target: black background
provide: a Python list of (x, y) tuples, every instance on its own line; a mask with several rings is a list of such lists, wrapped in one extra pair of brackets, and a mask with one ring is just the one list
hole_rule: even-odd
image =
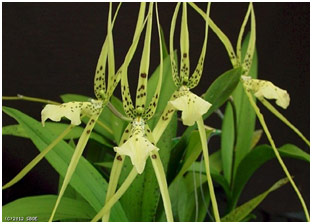
[[(93, 76), (99, 53), (106, 34), (108, 4), (100, 3), (2, 3), (3, 29), (2, 34), (3, 78), (2, 95), (13, 96), (20, 94), (60, 101), (59, 95), (66, 93), (75, 93), (93, 97)], [(309, 27), (310, 7), (309, 3), (254, 3), (257, 28), (257, 46), (259, 66), (259, 78), (269, 80), (288, 91), (291, 97), (290, 106), (285, 110), (279, 109), (305, 136), (309, 137), (310, 131), (309, 65), (310, 33)], [(3, 192), (3, 204), (25, 196), (56, 193), (58, 178), (56, 172), (44, 160), (36, 167), (19, 183)], [(38, 152), (31, 141), (8, 136), (3, 136), (3, 183), (7, 182), (21, 170)], [(200, 83), (193, 91), (201, 95), (216, 77), (231, 68), (225, 49), (210, 28), (204, 74)], [(213, 3), (211, 9), (211, 17), (229, 38), (235, 48), (239, 30), (249, 3)], [(121, 8), (114, 29), (114, 36), (116, 60), (116, 67), (120, 65), (130, 44), (134, 29), (139, 4), (126, 2)], [(278, 220), (275, 214), (302, 211), (301, 206), (290, 184), (271, 194), (258, 208), (263, 215), (261, 220)], [(284, 175), (276, 160), (269, 162), (254, 175), (242, 195), (240, 203), (244, 202), (265, 190)], [(278, 147), (286, 143), (293, 143), (308, 152), (309, 148), (286, 126), (262, 107), (261, 108)], [(204, 20), (189, 7), (189, 19), (191, 67), (194, 68), (200, 52), (204, 34)], [(284, 159), (306, 201), (309, 206), (309, 165), (301, 161), (290, 159)], [(2, 101), (3, 105), (14, 107), (39, 120), (43, 104), (18, 101)], [(169, 3), (159, 3), (160, 20), (168, 44), (170, 23), (175, 4)], [(129, 70), (129, 79), (134, 91), (136, 86), (140, 54), (136, 54)], [(151, 71), (155, 69), (159, 62), (158, 49), (158, 39), (153, 38)], [(215, 114), (208, 119), (207, 124), (220, 128), (220, 122)], [(3, 125), (16, 123), (13, 119), (3, 114)], [(268, 143), (264, 135), (260, 142)], [(176, 36), (176, 47), (178, 47), (178, 30)], [(200, 8), (205, 9), (205, 4), (199, 3)], [(119, 88), (114, 93), (119, 96)]]

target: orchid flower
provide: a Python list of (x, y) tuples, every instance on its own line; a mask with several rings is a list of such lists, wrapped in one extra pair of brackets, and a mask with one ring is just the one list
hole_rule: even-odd
[[(111, 173), (106, 198), (105, 205), (91, 221), (96, 221), (102, 217), (102, 221), (109, 221), (110, 209), (113, 205), (122, 195), (127, 189), (135, 178), (137, 174), (143, 174), (146, 162), (150, 156), (159, 185), (164, 204), (166, 215), (168, 221), (173, 221), (171, 206), (165, 173), (158, 153), (159, 149), (156, 146), (157, 141), (155, 141), (151, 132), (146, 122), (154, 115), (157, 105), (162, 81), (163, 65), (160, 29), (157, 6), (156, 7), (156, 14), (158, 29), (160, 52), (160, 73), (157, 86), (154, 95), (149, 104), (146, 103), (148, 71), (149, 71), (151, 37), (153, 13), (153, 3), (149, 4), (145, 37), (144, 44), (140, 66), (138, 85), (136, 96), (136, 102), (134, 107), (130, 94), (127, 73), (128, 64), (129, 65), (137, 47), (138, 41), (144, 26), (144, 18), (146, 3), (141, 3), (135, 32), (132, 44), (125, 60), (125, 64), (121, 76), (121, 89), (123, 106), (126, 116), (131, 119), (131, 122), (125, 130), (119, 146), (114, 148), (116, 154)], [(124, 182), (115, 194), (125, 156), (129, 156), (134, 167)]]
[[(59, 105), (51, 105), (49, 104), (45, 106), (41, 113), (43, 127), (46, 120), (50, 119), (54, 121), (60, 121), (62, 117), (66, 117), (71, 121), (71, 125), (79, 125), (81, 122), (80, 115), (88, 115), (90, 118), (79, 140), (69, 165), (61, 188), (55, 205), (50, 218), (49, 221), (52, 221), (58, 206), (74, 172), (96, 122), (104, 107), (108, 102), (112, 94), (120, 79), (121, 69), (115, 74), (114, 50), (113, 43), (112, 28), (120, 7), (120, 3), (116, 11), (113, 21), (112, 20), (112, 4), (110, 4), (108, 19), (107, 36), (103, 45), (96, 69), (94, 81), (94, 90), (97, 100), (91, 100), (91, 102), (70, 102)], [(108, 63), (108, 84), (106, 89), (105, 75), (106, 71), (106, 63)]]
[(161, 117), (161, 120), (157, 124), (153, 131), (154, 139), (159, 139), (162, 134), (164, 129), (170, 121), (175, 110), (179, 110), (182, 111), (182, 121), (184, 125), (192, 126), (196, 122), (199, 130), (203, 151), (205, 163), (210, 196), (211, 198), (213, 210), (216, 221), (220, 221), (217, 203), (210, 174), (208, 150), (206, 134), (202, 115), (206, 113), (212, 105), (189, 90), (198, 85), (203, 71), (204, 61), (207, 46), (208, 32), (208, 21), (210, 9), (210, 2), (207, 6), (207, 11), (205, 15), (206, 21), (205, 35), (202, 49), (199, 60), (194, 72), (190, 78), (189, 75), (189, 63), (189, 35), (187, 21), (187, 3), (183, 2), (180, 42), (181, 57), (180, 66), (180, 70), (179, 74), (174, 57), (173, 43), (175, 26), (179, 9), (181, 3), (178, 3), (175, 9), (172, 20), (170, 32), (170, 55), (173, 79), (178, 90), (174, 92), (166, 108)]
[[(247, 77), (249, 75), (253, 57), (254, 56), (256, 37), (256, 31), (255, 16), (252, 3), (250, 3), (239, 33), (236, 50), (236, 54), (235, 54), (232, 46), (228, 39), (218, 28), (213, 22), (209, 24), (213, 24), (212, 28), (220, 39), (224, 44), (234, 68), (241, 66), (243, 69), (241, 80), (246, 94), (251, 105), (255, 112), (266, 134), (269, 141), (280, 164), (293, 187), (303, 207), (307, 219), (309, 222), (309, 214), (302, 196), (293, 180), (278, 151), (273, 140), (262, 115), (253, 98), (253, 96), (257, 97), (260, 101), (262, 103), (275, 115), (293, 130), (309, 145), (310, 145), (309, 141), (305, 138), (299, 130), (293, 125), (266, 100), (264, 99), (275, 99), (277, 105), (285, 109), (288, 107), (290, 99), (288, 92), (277, 87), (273, 83), (264, 80), (254, 79)], [(250, 36), (246, 53), (243, 59), (241, 53), (241, 45), (245, 27), (250, 17), (251, 19), (250, 25), (251, 29)], [(194, 3), (190, 3), (192, 7), (203, 16), (206, 21), (208, 20), (205, 16), (204, 12), (197, 7)], [(209, 21), (212, 22), (212, 21), (209, 17)]]

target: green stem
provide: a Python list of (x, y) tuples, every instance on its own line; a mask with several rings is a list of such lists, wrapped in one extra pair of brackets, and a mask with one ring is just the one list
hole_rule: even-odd
[(132, 119), (127, 117), (123, 115), (114, 107), (112, 103), (108, 102), (107, 107), (108, 105), (108, 107), (115, 116), (125, 121), (132, 121)]
[(308, 209), (307, 208), (303, 198), (301, 194), (291, 176), (279, 153), (276, 147), (273, 139), (271, 135), (265, 122), (264, 118), (256, 104), (253, 99), (251, 94), (244, 88), (246, 94), (247, 94), (249, 101), (255, 112), (264, 130), (276, 156), (282, 168), (291, 184), (297, 195), (302, 205), (306, 218), (308, 222), (310, 221)]
[(260, 102), (268, 109), (277, 117), (288, 126), (310, 147), (310, 143), (300, 131), (292, 124), (288, 121), (286, 117), (285, 117), (276, 109), (266, 100), (263, 98), (259, 98)]
[(95, 124), (95, 122), (98, 118), (100, 113), (92, 116), (91, 117), (84, 130), (79, 140), (69, 165), (61, 188), (55, 205), (52, 212), (49, 222), (51, 222), (53, 219), (61, 199), (67, 187), (74, 172), (76, 168), (80, 158), (87, 143), (90, 136), (92, 130)]
[(45, 99), (38, 98), (25, 96), (19, 94), (16, 96), (4, 96), (3, 95), (2, 100), (23, 100), (27, 101), (38, 102), (48, 104), (54, 104), (58, 105), (61, 103), (58, 103), (58, 102)]
[(91, 222), (95, 222), (99, 220), (103, 215), (109, 211), (112, 207), (121, 197), (126, 191), (129, 187), (137, 175), (138, 174), (134, 166), (133, 168), (126, 179), (118, 190), (105, 205), (91, 221)]
[(25, 167), (10, 181), (2, 187), (3, 190), (8, 188), (12, 186), (19, 181), (33, 168), (41, 161), (50, 150), (54, 148), (54, 146), (64, 138), (71, 130), (74, 126), (73, 125), (69, 125), (63, 132), (62, 134), (61, 134), (47, 147), (39, 154)]
[(167, 220), (169, 222), (174, 222), (171, 206), (171, 203), (168, 189), (168, 185), (166, 180), (166, 176), (162, 163), (160, 159), (159, 153), (157, 151), (152, 153), (151, 154), (150, 156), (155, 173), (159, 186), (163, 201), (165, 211)]
[(209, 190), (211, 200), (212, 204), (213, 211), (216, 222), (220, 222), (220, 218), (215, 193), (214, 194), (214, 189), (210, 171), (209, 160), (208, 148), (206, 140), (206, 134), (204, 126), (204, 123), (202, 118), (200, 118), (197, 122), (199, 132), (202, 145), (204, 158), (206, 171), (207, 179)]

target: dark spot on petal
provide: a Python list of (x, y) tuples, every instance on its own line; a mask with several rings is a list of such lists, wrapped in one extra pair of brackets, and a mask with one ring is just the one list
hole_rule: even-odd
[(122, 161), (122, 158), (119, 154), (116, 159), (119, 161)]
[(156, 159), (157, 157), (154, 153), (152, 156), (152, 159)]
[(147, 74), (146, 76), (146, 73), (141, 73), (141, 77), (144, 78), (146, 78)]

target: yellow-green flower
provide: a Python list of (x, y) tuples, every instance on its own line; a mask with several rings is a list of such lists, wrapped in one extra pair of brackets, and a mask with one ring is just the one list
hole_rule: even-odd
[(245, 87), (247, 91), (251, 92), (255, 97), (260, 98), (275, 99), (277, 105), (285, 109), (289, 106), (290, 100), (289, 93), (288, 95), (287, 91), (280, 88), (274, 85), (272, 82), (264, 80), (254, 79), (248, 76), (242, 76), (242, 80)]
[(59, 105), (55, 105), (49, 104), (45, 106), (41, 113), (42, 126), (43, 125), (44, 126), (46, 119), (50, 119), (57, 122), (61, 120), (62, 117), (66, 117), (70, 120), (72, 125), (79, 125), (81, 124), (81, 120), (80, 118), (82, 114), (84, 115), (91, 116), (100, 113), (103, 105), (103, 102), (100, 100), (91, 100), (91, 102), (70, 102)]
[(195, 94), (190, 91), (189, 90), (186, 86), (182, 86), (179, 91), (179, 97), (169, 102), (175, 109), (182, 111), (182, 120), (184, 125), (191, 126), (202, 117), (202, 115), (206, 113), (209, 109), (211, 106), (211, 104)]
[(144, 133), (144, 123), (142, 119), (137, 119), (139, 120), (134, 121), (132, 125), (132, 129), (130, 137), (124, 144), (119, 147), (114, 147), (114, 149), (118, 154), (123, 155), (129, 156), (133, 165), (136, 169), (139, 174), (143, 173), (145, 167), (146, 161), (151, 152), (155, 150), (158, 151), (159, 149), (149, 141)]

